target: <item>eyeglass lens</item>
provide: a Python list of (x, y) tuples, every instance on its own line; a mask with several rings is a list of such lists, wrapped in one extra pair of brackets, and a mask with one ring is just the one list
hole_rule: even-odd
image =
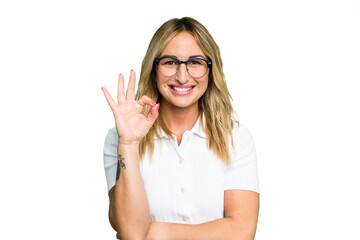
[[(193, 77), (198, 78), (204, 76), (208, 69), (207, 62), (201, 59), (190, 59), (190, 61), (188, 61), (186, 65), (188, 73)], [(160, 60), (159, 65), (159, 69), (162, 74), (166, 76), (172, 76), (176, 74), (179, 71), (180, 65), (179, 61), (176, 59), (168, 57), (169, 58), (164, 58)]]

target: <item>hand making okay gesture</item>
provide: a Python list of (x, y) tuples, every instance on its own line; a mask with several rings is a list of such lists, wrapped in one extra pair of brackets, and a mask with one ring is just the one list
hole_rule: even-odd
[[(115, 119), (116, 129), (119, 136), (119, 143), (126, 144), (130, 144), (139, 143), (141, 139), (145, 136), (155, 121), (158, 116), (158, 112), (160, 104), (156, 104), (153, 100), (146, 96), (142, 96), (138, 101), (135, 101), (135, 72), (131, 69), (130, 77), (125, 96), (124, 89), (124, 76), (121, 74), (119, 74), (118, 83), (118, 88), (117, 97), (118, 103), (115, 102), (106, 88), (102, 88), (103, 92), (108, 103), (113, 113)], [(142, 111), (145, 105), (148, 105), (152, 107), (151, 110), (147, 116), (143, 115)]]

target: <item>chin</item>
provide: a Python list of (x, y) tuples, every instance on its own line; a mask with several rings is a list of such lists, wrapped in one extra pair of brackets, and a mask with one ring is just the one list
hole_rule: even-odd
[(177, 100), (171, 99), (173, 100), (168, 101), (164, 99), (163, 100), (167, 101), (170, 105), (176, 108), (187, 108), (192, 107), (198, 103), (197, 101), (186, 101), (185, 99), (179, 100), (181, 101)]

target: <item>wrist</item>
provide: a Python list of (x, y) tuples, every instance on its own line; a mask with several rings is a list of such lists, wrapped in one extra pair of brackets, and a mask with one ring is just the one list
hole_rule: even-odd
[(136, 146), (138, 147), (140, 143), (140, 141), (127, 141), (120, 138), (118, 139), (118, 143), (119, 145), (128, 146)]

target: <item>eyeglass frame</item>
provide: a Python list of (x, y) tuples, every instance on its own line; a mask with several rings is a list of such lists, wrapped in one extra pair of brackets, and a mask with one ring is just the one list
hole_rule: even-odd
[[(190, 57), (187, 61), (183, 61), (179, 60), (176, 56), (168, 55), (166, 55), (160, 58), (156, 57), (154, 60), (154, 64), (155, 62), (158, 67), (160, 61), (165, 58), (170, 58), (178, 61), (179, 63), (179, 68), (175, 74), (173, 75), (177, 74), (180, 68), (180, 65), (183, 63), (187, 66), (188, 62), (192, 60), (197, 59), (205, 61), (207, 64), (208, 69), (211, 69), (212, 63), (212, 61), (211, 60), (207, 60), (203, 58), (199, 57)], [(188, 70), (188, 69), (186, 66), (187, 72)], [(203, 76), (205, 75), (207, 71), (206, 71), (204, 75)], [(188, 73), (191, 75), (189, 72)]]

